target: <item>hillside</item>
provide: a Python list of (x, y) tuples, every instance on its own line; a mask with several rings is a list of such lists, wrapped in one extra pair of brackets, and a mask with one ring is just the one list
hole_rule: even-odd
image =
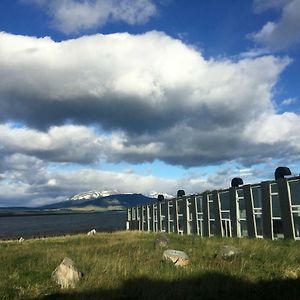
[[(124, 232), (112, 233), (103, 233), (90, 236), (83, 235), (35, 240), (26, 240), (22, 243), (14, 242), (0, 242), (0, 299), (10, 300), (31, 299), (49, 300), (70, 299), (74, 300), (81, 299), (157, 299), (161, 300), (192, 299), (229, 300), (238, 299), (299, 299), (300, 291), (300, 283), (299, 242), (239, 239), (202, 238), (198, 236), (190, 236), (170, 235), (170, 248), (185, 251), (190, 258), (190, 264), (182, 269), (161, 262), (163, 249), (154, 249), (154, 233)], [(79, 270), (84, 273), (84, 277), (76, 288), (63, 291), (51, 280), (51, 273), (62, 260), (66, 256), (74, 260)], [(222, 245), (234, 245), (243, 251), (241, 256), (225, 260), (216, 259), (214, 255)]]
[(91, 199), (75, 200), (69, 200), (39, 207), (39, 209), (82, 209), (92, 207), (96, 208), (111, 209), (109, 210), (118, 209), (116, 210), (125, 209), (128, 207), (139, 205), (144, 205), (150, 203), (156, 202), (156, 199), (145, 196), (141, 194), (115, 194), (107, 196), (101, 197), (90, 200)]

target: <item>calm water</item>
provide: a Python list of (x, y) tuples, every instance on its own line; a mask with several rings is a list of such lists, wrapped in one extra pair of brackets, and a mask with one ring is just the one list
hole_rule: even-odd
[(31, 237), (41, 237), (45, 236), (69, 234), (80, 233), (84, 233), (94, 228), (98, 231), (112, 231), (125, 229), (125, 227), (127, 216), (126, 212), (105, 212), (101, 213), (86, 213), (76, 214), (54, 215), (21, 216), (16, 216), (0, 217), (0, 239), (12, 239), (22, 237), (26, 238)]

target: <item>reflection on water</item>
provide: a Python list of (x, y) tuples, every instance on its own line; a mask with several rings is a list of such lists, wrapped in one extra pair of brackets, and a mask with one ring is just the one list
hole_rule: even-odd
[(57, 235), (77, 233), (84, 233), (94, 228), (98, 231), (112, 231), (125, 229), (125, 225), (127, 217), (126, 212), (102, 212), (100, 213), (87, 213), (75, 214), (53, 215), (19, 216), (0, 217), (0, 239), (11, 239), (21, 237), (40, 237), (52, 235)]

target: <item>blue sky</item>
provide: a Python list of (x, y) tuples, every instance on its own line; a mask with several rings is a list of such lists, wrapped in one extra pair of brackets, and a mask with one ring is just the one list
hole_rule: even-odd
[(299, 174), (300, 142), (299, 80), (300, 76), (300, 0), (202, 1), (160, 0), (1, 0), (0, 5), (0, 140), (0, 206), (37, 205), (65, 200), (69, 196), (89, 190), (118, 190), (122, 192), (164, 192), (175, 195), (177, 189), (184, 189), (189, 193), (229, 186), (232, 177), (239, 176), (249, 183), (272, 178), (274, 170), (279, 165), (288, 165), (294, 174)]

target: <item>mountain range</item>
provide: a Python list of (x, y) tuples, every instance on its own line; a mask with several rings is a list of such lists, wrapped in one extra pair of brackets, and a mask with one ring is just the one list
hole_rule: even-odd
[(89, 211), (94, 210), (98, 211), (117, 210), (123, 210), (129, 207), (133, 206), (149, 204), (156, 202), (157, 198), (146, 196), (142, 194), (133, 193), (131, 194), (122, 194), (120, 193), (114, 194), (118, 191), (106, 191), (102, 192), (90, 191), (89, 192), (78, 194), (71, 197), (68, 200), (52, 204), (46, 205), (39, 207), (39, 209), (46, 210), (56, 210), (65, 209), (77, 211), (87, 210)]
[(166, 200), (174, 197), (171, 195), (162, 193), (152, 192), (148, 196), (138, 193), (121, 193), (116, 190), (106, 190), (102, 191), (89, 191), (74, 195), (68, 198), (64, 201), (59, 202), (36, 207), (6, 207), (0, 208), (0, 215), (13, 213), (14, 214), (31, 214), (66, 213), (78, 212), (99, 211), (124, 210), (129, 207), (141, 205), (152, 204), (156, 202), (158, 194), (163, 194)]

